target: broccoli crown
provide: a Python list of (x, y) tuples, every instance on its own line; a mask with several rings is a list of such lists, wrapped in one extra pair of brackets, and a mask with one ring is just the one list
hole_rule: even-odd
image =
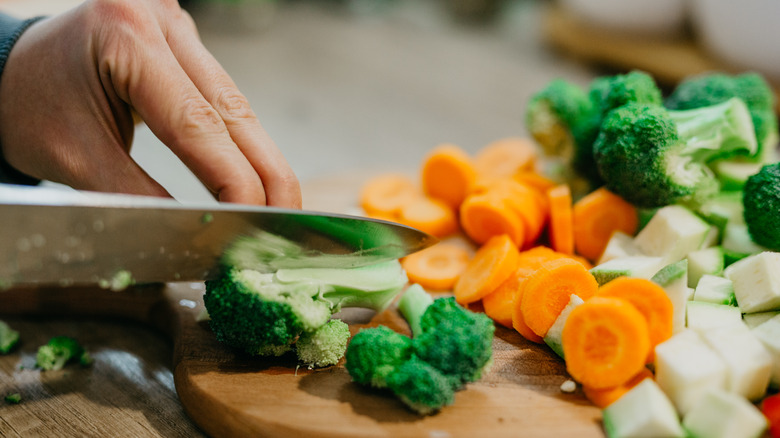
[(399, 367), (411, 358), (412, 352), (412, 342), (410, 338), (396, 332), (385, 326), (379, 326), (374, 328), (364, 329), (355, 334), (350, 341), (345, 354), (346, 362), (345, 367), (354, 381), (360, 384), (380, 388), (386, 388), (388, 376), (396, 372)]
[(333, 319), (312, 332), (304, 332), (300, 337), (295, 344), (296, 352), (299, 360), (310, 367), (324, 367), (336, 364), (344, 355), (350, 335), (349, 326), (341, 320)]
[(308, 290), (304, 287), (291, 287), (283, 289), (273, 282), (273, 274), (265, 274), (252, 270), (239, 270), (234, 268), (224, 270), (216, 279), (207, 281), (204, 302), (210, 317), (210, 327), (219, 341), (232, 347), (241, 349), (250, 354), (263, 355), (278, 355), (290, 350), (296, 338), (307, 329), (313, 330), (327, 322), (331, 315), (329, 303), (313, 298), (318, 291)]
[(741, 154), (748, 154), (755, 150), (755, 138), (750, 127), (750, 120), (745, 104), (738, 99), (732, 99), (720, 104), (692, 110), (670, 111), (659, 105), (631, 103), (610, 112), (602, 123), (599, 135), (594, 146), (594, 158), (607, 187), (628, 201), (640, 207), (649, 208), (678, 203), (700, 204), (719, 190), (718, 181), (706, 162), (719, 157)]
[(411, 409), (422, 415), (429, 415), (454, 402), (454, 396), (459, 383), (443, 373), (427, 362), (413, 355), (409, 360), (400, 365), (396, 372), (390, 375), (387, 380), (387, 385), (396, 395), (403, 402)]
[(435, 299), (421, 317), (422, 334), (413, 339), (414, 350), (416, 355), (445, 374), (463, 383), (477, 381), (483, 372), (492, 361), (492, 344), (495, 327), (491, 319), (485, 315), (469, 311), (458, 304), (453, 297)]
[(778, 123), (774, 112), (775, 98), (772, 89), (762, 76), (756, 73), (746, 73), (738, 75), (730, 75), (722, 73), (708, 73), (687, 78), (678, 85), (664, 102), (665, 107), (674, 110), (681, 110), (705, 107), (720, 103), (736, 97), (742, 99), (748, 107), (754, 127), (755, 132), (762, 158), (764, 152), (768, 153), (773, 150), (778, 138)]
[(744, 187), (743, 195), (744, 217), (751, 238), (757, 243), (763, 246), (776, 251), (780, 251), (780, 162), (763, 166), (759, 172), (749, 177)]
[(552, 81), (543, 89), (531, 97), (527, 107), (526, 118), (526, 124), (531, 134), (548, 155), (570, 156), (576, 148), (573, 133), (573, 127), (582, 119), (592, 112), (592, 104), (587, 94), (579, 87), (562, 79), (557, 79)]
[(72, 360), (77, 360), (81, 361), (82, 356), (86, 353), (84, 349), (76, 339), (66, 336), (58, 336), (50, 339), (48, 343), (40, 347), (37, 352), (36, 359), (36, 366), (44, 370), (59, 370), (63, 368), (65, 364)]
[(20, 335), (18, 331), (14, 330), (4, 321), (0, 321), (0, 354), (6, 354), (10, 352), (18, 343)]
[(589, 95), (598, 113), (603, 116), (613, 109), (623, 106), (629, 103), (641, 103), (661, 105), (663, 101), (662, 94), (651, 75), (641, 71), (636, 70), (628, 73), (598, 78), (593, 81), (590, 88)]

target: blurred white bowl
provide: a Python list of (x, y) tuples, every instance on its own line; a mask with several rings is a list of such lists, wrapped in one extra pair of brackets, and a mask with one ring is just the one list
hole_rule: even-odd
[(775, 83), (780, 83), (780, 0), (691, 0), (691, 19), (698, 39), (711, 54), (739, 69), (747, 69), (759, 72)]
[(600, 27), (623, 32), (666, 39), (680, 36), (684, 28), (686, 16), (686, 2), (682, 0), (559, 0), (560, 5), (583, 21)]

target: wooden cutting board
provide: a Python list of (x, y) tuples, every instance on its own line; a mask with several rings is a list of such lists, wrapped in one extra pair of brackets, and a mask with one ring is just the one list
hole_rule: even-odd
[[(547, 348), (526, 341), (513, 331), (498, 326), (494, 343), (495, 363), (485, 377), (457, 394), (455, 404), (432, 416), (422, 417), (408, 411), (405, 406), (386, 393), (367, 389), (351, 382), (343, 365), (313, 370), (298, 367), (294, 356), (268, 359), (244, 356), (218, 343), (206, 324), (195, 319), (202, 309), (202, 288), (190, 283), (178, 283), (150, 287), (136, 288), (117, 293), (98, 289), (68, 288), (8, 291), (3, 293), (4, 312), (19, 315), (41, 314), (96, 315), (132, 319), (159, 329), (173, 340), (173, 366), (176, 389), (184, 409), (193, 421), (213, 437), (384, 437), (388, 436), (421, 437), (521, 436), (528, 437), (570, 436), (575, 437), (601, 437), (600, 412), (579, 393), (561, 393), (560, 386), (567, 378), (563, 362)], [(406, 325), (393, 308), (380, 314), (361, 310), (343, 312), (344, 319), (352, 324), (353, 333), (364, 327), (382, 324), (408, 334)]]

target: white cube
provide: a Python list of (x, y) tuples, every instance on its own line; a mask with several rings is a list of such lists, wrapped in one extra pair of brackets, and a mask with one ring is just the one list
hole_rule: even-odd
[(760, 411), (751, 403), (738, 395), (721, 390), (712, 390), (707, 392), (683, 419), (683, 425), (692, 437), (721, 438), (752, 438), (759, 437), (767, 427), (767, 421)]
[(780, 253), (766, 251), (748, 257), (739, 261), (728, 267), (725, 271), (725, 276), (733, 282), (735, 295), (740, 309), (745, 313), (752, 313), (780, 309)]

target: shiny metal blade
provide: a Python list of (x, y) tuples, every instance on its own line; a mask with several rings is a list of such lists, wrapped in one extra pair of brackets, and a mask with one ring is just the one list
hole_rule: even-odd
[(22, 285), (68, 285), (97, 284), (109, 288), (120, 289), (130, 283), (181, 281), (200, 281), (212, 275), (221, 261), (246, 267), (269, 271), (282, 267), (356, 267), (399, 258), (435, 243), (436, 239), (415, 229), (384, 221), (351, 216), (276, 208), (226, 204), (182, 204), (170, 199), (14, 186), (0, 186), (0, 289)]

